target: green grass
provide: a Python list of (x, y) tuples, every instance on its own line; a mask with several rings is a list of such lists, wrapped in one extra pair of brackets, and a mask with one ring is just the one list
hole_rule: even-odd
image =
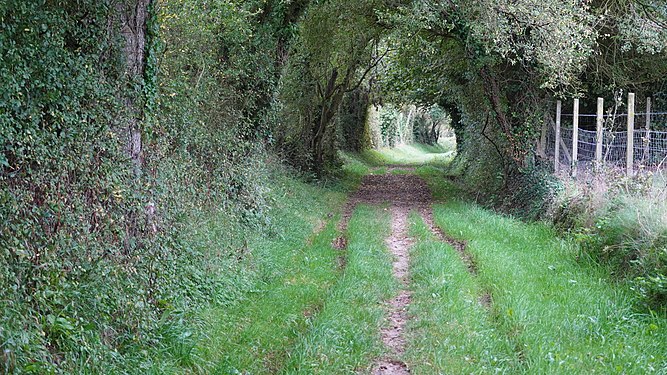
[(373, 167), (380, 167), (387, 164), (413, 166), (427, 165), (438, 166), (445, 166), (449, 164), (455, 156), (455, 144), (450, 142), (446, 144), (430, 145), (418, 144), (402, 145), (392, 148), (384, 148), (377, 150), (374, 149), (366, 150), (359, 154), (343, 153), (343, 159), (346, 164), (356, 165), (360, 164)]
[[(270, 243), (257, 256), (263, 258), (264, 281), (235, 304), (213, 307), (202, 314), (202, 319), (207, 322), (207, 338), (200, 341), (195, 351), (206, 361), (198, 372), (223, 374), (246, 373), (258, 374), (283, 373), (302, 373), (345, 374), (369, 367), (374, 357), (382, 353), (379, 331), (384, 312), (381, 303), (395, 291), (396, 283), (391, 273), (391, 259), (383, 242), (388, 233), (389, 224), (388, 215), (378, 208), (360, 207), (355, 212), (348, 226), (349, 242), (345, 253), (332, 249), (331, 244), (337, 233), (335, 226), (336, 218), (321, 232), (304, 243), (298, 243), (304, 232), (292, 232), (295, 241), (281, 241)], [(338, 258), (344, 255), (346, 264), (343, 270)]]
[[(223, 217), (211, 220), (204, 225), (193, 225), (190, 239), (200, 247), (210, 247), (209, 251), (215, 251), (216, 243), (222, 246), (247, 241), (242, 261), (231, 260), (229, 269), (223, 270), (225, 283), (220, 289), (224, 296), (193, 318), (201, 323), (200, 333), (172, 346), (172, 356), (178, 359), (182, 367), (197, 373), (233, 374), (308, 373), (345, 373), (369, 367), (374, 357), (383, 353), (378, 331), (384, 314), (382, 303), (397, 287), (391, 272), (391, 259), (383, 242), (389, 231), (389, 216), (380, 208), (361, 207), (355, 210), (348, 227), (348, 249), (343, 252), (332, 249), (331, 242), (339, 235), (336, 225), (341, 217), (330, 213), (339, 211), (345, 199), (343, 192), (352, 189), (369, 169), (361, 163), (346, 166), (344, 179), (338, 184), (307, 185), (285, 176), (278, 176), (274, 188), (273, 233), (269, 235), (228, 233), (234, 238), (225, 238), (224, 228), (229, 228)], [(325, 222), (325, 226), (318, 233), (313, 231)], [(345, 260), (346, 266), (341, 268), (341, 255)]]
[[(627, 285), (611, 282), (605, 270), (591, 263), (576, 261), (579, 251), (575, 244), (557, 238), (551, 228), (541, 224), (528, 224), (492, 213), (477, 206), (454, 199), (443, 205), (436, 205), (434, 212), (437, 224), (454, 237), (468, 241), (468, 250), (475, 259), (479, 272), (476, 281), (480, 287), (493, 293), (493, 305), (490, 315), (495, 329), (513, 349), (520, 360), (520, 365), (515, 371), (531, 373), (589, 374), (625, 373), (630, 374), (665, 373), (667, 366), (667, 323), (665, 319), (638, 313), (635, 300)], [(447, 182), (423, 171), (433, 186), (448, 186)], [(438, 197), (452, 189), (442, 188), (435, 191)]]
[[(312, 316), (321, 308), (327, 291), (335, 282), (340, 272), (336, 264), (336, 252), (329, 246), (337, 234), (335, 225), (339, 216), (327, 217), (342, 206), (345, 196), (341, 193), (305, 184), (283, 176), (276, 179), (274, 189), (273, 233), (266, 235), (259, 234), (249, 237), (245, 257), (245, 265), (241, 268), (226, 270), (230, 279), (237, 279), (239, 274), (247, 274), (246, 289), (224, 303), (215, 304), (199, 314), (198, 319), (203, 322), (202, 334), (192, 352), (194, 366), (189, 366), (198, 372), (227, 374), (245, 371), (256, 374), (276, 372), (287, 359), (287, 350), (296, 340), (300, 332), (306, 329)], [(327, 224), (318, 234), (314, 233), (315, 228), (320, 227), (326, 220)]]
[[(460, 189), (444, 178), (442, 170), (435, 165), (416, 167), (416, 173), (426, 179), (439, 203), (434, 205), (435, 222), (452, 236), (467, 241), (467, 250), (473, 257), (479, 273), (471, 274), (454, 248), (435, 239), (417, 214), (410, 215), (411, 233), (418, 241), (411, 250), (411, 287), (412, 293), (405, 359), (414, 374), (515, 373), (536, 374), (667, 374), (667, 319), (642, 314), (628, 284), (611, 282), (607, 270), (577, 257), (582, 253), (575, 243), (560, 239), (547, 225), (523, 223), (462, 201)], [(224, 374), (332, 374), (369, 373), (374, 360), (386, 353), (379, 336), (387, 301), (400, 287), (391, 272), (391, 256), (383, 243), (390, 230), (388, 213), (380, 207), (358, 206), (348, 226), (348, 248), (342, 252), (331, 248), (339, 215), (327, 216), (341, 208), (347, 191), (351, 191), (365, 174), (387, 171), (368, 162), (367, 156), (346, 154), (345, 183), (306, 185), (285, 177), (276, 181), (273, 235), (250, 238), (242, 274), (230, 269), (230, 279), (241, 286), (200, 315), (206, 335), (198, 339), (194, 348), (185, 347), (183, 365), (194, 372)], [(492, 294), (492, 304), (487, 309), (478, 300), (484, 293)], [(316, 235), (312, 231), (326, 220), (327, 224)], [(340, 267), (340, 256), (345, 258), (345, 267)], [(377, 154), (386, 158), (386, 150)]]
[(397, 282), (392, 275), (391, 258), (383, 241), (389, 233), (389, 218), (386, 212), (378, 208), (361, 206), (355, 212), (348, 226), (349, 240), (347, 254), (347, 264), (343, 275), (327, 297), (326, 301), (320, 313), (311, 323), (307, 332), (300, 337), (299, 341), (291, 355), (291, 360), (283, 373), (296, 374), (348, 374), (368, 370), (374, 358), (382, 354), (383, 347), (379, 335), (379, 330), (385, 312), (381, 303), (396, 292)]
[(414, 319), (409, 326), (408, 348), (406, 360), (414, 374), (514, 373), (517, 368), (518, 358), (511, 344), (498, 329), (485, 309), (478, 301), (483, 292), (482, 288), (468, 271), (458, 254), (451, 246), (435, 240), (419, 216), (411, 215), (412, 234), (418, 241), (411, 251), (412, 260), (410, 269), (413, 294), (410, 312)]

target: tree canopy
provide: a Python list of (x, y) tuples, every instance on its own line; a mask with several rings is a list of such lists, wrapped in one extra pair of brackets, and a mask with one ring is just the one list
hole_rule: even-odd
[(455, 164), (468, 184), (495, 199), (532, 200), (521, 195), (526, 181), (542, 181), (544, 162), (535, 150), (536, 139), (557, 98), (600, 96), (613, 99), (623, 90), (654, 97), (658, 106), (667, 105), (667, 7), (662, 0), (8, 0), (0, 2), (0, 277), (0, 298), (6, 323), (0, 331), (0, 342), (16, 354), (7, 373), (18, 367), (37, 372), (54, 372), (58, 363), (78, 364), (80, 352), (93, 353), (111, 364), (123, 362), (116, 349), (152, 344), (161, 333), (160, 316), (210, 299), (221, 285), (214, 273), (244, 250), (225, 248), (225, 256), (206, 255), (182, 244), (179, 235), (189, 219), (205, 212), (223, 215), (231, 228), (269, 226), (270, 161), (280, 159), (315, 180), (337, 171), (339, 150), (369, 147), (368, 112), (376, 104), (388, 103), (418, 117), (423, 130), (414, 136), (432, 140), (441, 119), (451, 119), (459, 148)]

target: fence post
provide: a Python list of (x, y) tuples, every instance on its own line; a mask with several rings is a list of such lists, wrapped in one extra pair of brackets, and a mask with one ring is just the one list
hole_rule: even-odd
[(555, 158), (554, 167), (555, 173), (559, 173), (560, 155), (560, 146), (561, 134), (560, 136), (561, 128), (561, 101), (558, 99), (556, 107), (555, 140), (555, 147), (554, 160)]
[(575, 178), (577, 174), (578, 154), (578, 138), (579, 106), (579, 99), (574, 99), (573, 118), (573, 124), (572, 147), (572, 155), (571, 176)]
[(599, 172), (602, 166), (603, 136), (603, 127), (604, 119), (603, 115), (604, 109), (604, 98), (598, 98), (597, 101), (596, 136), (596, 151), (595, 155), (596, 161), (596, 168)]
[(627, 121), (627, 135), (626, 162), (626, 172), (627, 176), (633, 176), (634, 142), (634, 127), (635, 105), (635, 93), (628, 93), (628, 100), (627, 104), (628, 108)]
[(643, 138), (644, 153), (643, 157), (643, 161), (646, 163), (650, 158), (650, 135), (651, 113), (651, 97), (646, 97), (646, 115), (645, 130), (645, 134)]

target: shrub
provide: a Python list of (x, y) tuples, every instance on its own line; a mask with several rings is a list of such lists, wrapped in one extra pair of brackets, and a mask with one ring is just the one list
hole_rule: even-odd
[(649, 174), (643, 174), (633, 178), (623, 177), (620, 171), (609, 170), (604, 174), (580, 176), (577, 180), (564, 177), (564, 188), (556, 199), (551, 215), (553, 222), (562, 230), (570, 231), (581, 244), (583, 254), (611, 267), (612, 271), (620, 276), (632, 279), (634, 283), (634, 288), (650, 307), (656, 309), (665, 309), (667, 300), (667, 291), (665, 287), (665, 277), (667, 270), (667, 191), (656, 182), (658, 177)]

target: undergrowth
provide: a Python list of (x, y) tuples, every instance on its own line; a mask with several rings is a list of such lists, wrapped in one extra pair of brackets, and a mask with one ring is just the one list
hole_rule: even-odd
[[(232, 373), (249, 371), (253, 373), (271, 373), (279, 370), (281, 365), (289, 356), (288, 348), (293, 345), (298, 336), (309, 324), (311, 317), (321, 309), (324, 296), (339, 274), (336, 268), (336, 254), (330, 245), (336, 235), (335, 225), (337, 216), (330, 216), (342, 203), (342, 194), (315, 188), (284, 177), (275, 179), (276, 199), (271, 233), (265, 236), (260, 232), (246, 232), (244, 262), (235, 267), (216, 273), (217, 277), (226, 281), (227, 287), (218, 291), (223, 294), (236, 289), (240, 294), (221, 303), (214, 304), (198, 316), (205, 323), (192, 353), (203, 359), (201, 372)], [(225, 228), (224, 217), (214, 223), (219, 228)], [(246, 283), (238, 283), (239, 275), (245, 275)]]
[(667, 313), (667, 207), (665, 203), (667, 196), (662, 175), (649, 173), (632, 178), (627, 178), (620, 172), (611, 170), (603, 174), (581, 176), (576, 180), (563, 176), (564, 189), (557, 197), (550, 217), (558, 228), (571, 234), (582, 246), (583, 254), (609, 267), (614, 274), (634, 281), (633, 290), (643, 298), (648, 308)]

